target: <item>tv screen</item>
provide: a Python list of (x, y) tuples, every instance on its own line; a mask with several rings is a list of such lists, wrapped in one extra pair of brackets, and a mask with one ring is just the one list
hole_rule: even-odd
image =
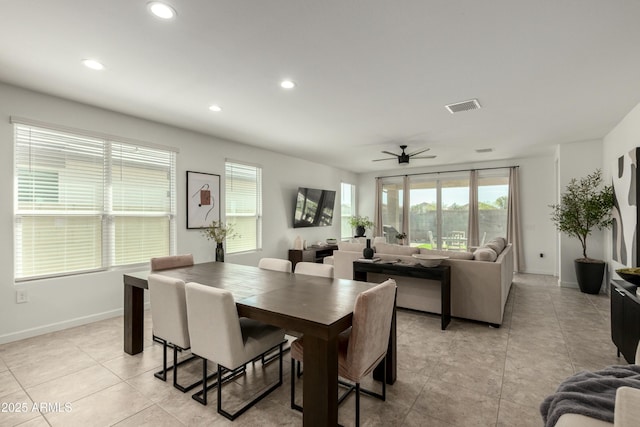
[(330, 226), (332, 224), (335, 196), (336, 191), (332, 190), (324, 190), (300, 187), (298, 190), (294, 216), (294, 228), (305, 227)]

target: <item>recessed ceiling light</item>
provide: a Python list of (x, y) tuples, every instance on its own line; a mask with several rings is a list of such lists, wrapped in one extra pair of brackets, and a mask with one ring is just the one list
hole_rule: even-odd
[(222, 111), (222, 108), (218, 105), (211, 105), (208, 109), (214, 112), (218, 112)]
[(164, 3), (156, 1), (152, 1), (147, 4), (148, 8), (151, 13), (157, 17), (162, 19), (167, 20), (173, 19), (176, 15), (176, 11), (170, 6)]
[(282, 82), (281, 80), (280, 86), (285, 89), (293, 89), (296, 85), (293, 81), (289, 80), (283, 80)]
[(95, 60), (91, 59), (86, 59), (82, 60), (82, 62), (85, 66), (91, 69), (96, 70), (103, 70), (105, 66), (101, 63)]
[(478, 153), (484, 153), (493, 152), (493, 148), (483, 148), (481, 149), (476, 149), (475, 151)]

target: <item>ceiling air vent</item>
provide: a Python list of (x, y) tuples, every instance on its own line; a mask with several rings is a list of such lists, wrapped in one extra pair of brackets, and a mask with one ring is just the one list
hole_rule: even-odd
[(459, 112), (479, 109), (482, 108), (477, 99), (469, 100), (452, 104), (447, 105), (445, 106), (449, 112), (453, 114)]
[(486, 153), (491, 152), (494, 150), (491, 148), (485, 148), (481, 149), (476, 149), (475, 151), (478, 153)]

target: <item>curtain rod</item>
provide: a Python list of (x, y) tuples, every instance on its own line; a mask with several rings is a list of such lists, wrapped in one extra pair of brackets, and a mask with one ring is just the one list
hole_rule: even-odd
[(452, 170), (448, 171), (428, 172), (417, 173), (386, 176), (379, 176), (375, 178), (388, 178), (397, 177), (412, 176), (418, 175), (441, 174), (445, 173), (464, 172), (469, 172), (474, 170), (478, 171), (483, 170), (506, 169), (515, 168), (519, 168), (519, 164), (514, 166), (494, 167), (480, 168), (468, 169)]

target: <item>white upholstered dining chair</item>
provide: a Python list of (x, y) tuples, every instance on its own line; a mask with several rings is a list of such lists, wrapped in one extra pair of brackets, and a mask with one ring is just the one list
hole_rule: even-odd
[[(152, 271), (159, 271), (168, 269), (181, 267), (190, 266), (194, 264), (194, 259), (192, 254), (182, 254), (180, 255), (171, 255), (167, 256), (155, 257), (151, 258), (150, 262), (150, 266)], [(153, 341), (163, 344), (163, 340), (157, 337), (154, 330), (152, 336)]]
[[(360, 418), (360, 392), (373, 396), (382, 400), (386, 400), (386, 369), (382, 384), (382, 392), (378, 393), (360, 388), (360, 383), (363, 378), (372, 372), (377, 365), (385, 360), (388, 345), (396, 291), (396, 283), (392, 278), (359, 294), (356, 299), (354, 307), (352, 326), (340, 335), (338, 339), (338, 372), (339, 376), (355, 384), (340, 382), (350, 388), (338, 399), (340, 404), (351, 392), (355, 390), (355, 420), (358, 427)], [(302, 361), (304, 357), (304, 337), (293, 342), (291, 346), (291, 409), (302, 410), (300, 406), (295, 403), (295, 388), (294, 361)]]
[[(167, 371), (173, 369), (173, 386), (184, 393), (196, 387), (200, 381), (185, 386), (178, 384), (178, 366), (179, 366), (195, 358), (192, 356), (178, 363), (178, 353), (190, 348), (190, 342), (188, 330), (187, 311), (185, 297), (185, 283), (181, 280), (152, 273), (148, 278), (154, 336), (163, 344), (163, 361), (162, 370), (153, 374), (156, 378), (166, 381)], [(167, 368), (167, 348), (170, 344), (173, 348), (173, 363), (171, 368)]]
[[(217, 393), (218, 413), (231, 420), (235, 419), (282, 384), (282, 345), (285, 337), (283, 330), (252, 319), (239, 317), (232, 292), (196, 283), (186, 283), (186, 297), (192, 353), (203, 359), (202, 391), (193, 395), (194, 399), (203, 404), (207, 405), (207, 359), (217, 363)], [(224, 373), (230, 371), (230, 377), (242, 372), (247, 363), (278, 347), (279, 347), (279, 380), (239, 409), (232, 413), (224, 409), (222, 403), (222, 386), (225, 381)]]
[(292, 265), (291, 261), (282, 259), (274, 258), (262, 258), (259, 262), (258, 267), (263, 269), (275, 271), (279, 271), (291, 273), (292, 271)]
[(316, 276), (323, 277), (334, 278), (334, 266), (329, 264), (324, 264), (309, 262), (297, 262), (295, 269), (295, 274), (299, 274)]

